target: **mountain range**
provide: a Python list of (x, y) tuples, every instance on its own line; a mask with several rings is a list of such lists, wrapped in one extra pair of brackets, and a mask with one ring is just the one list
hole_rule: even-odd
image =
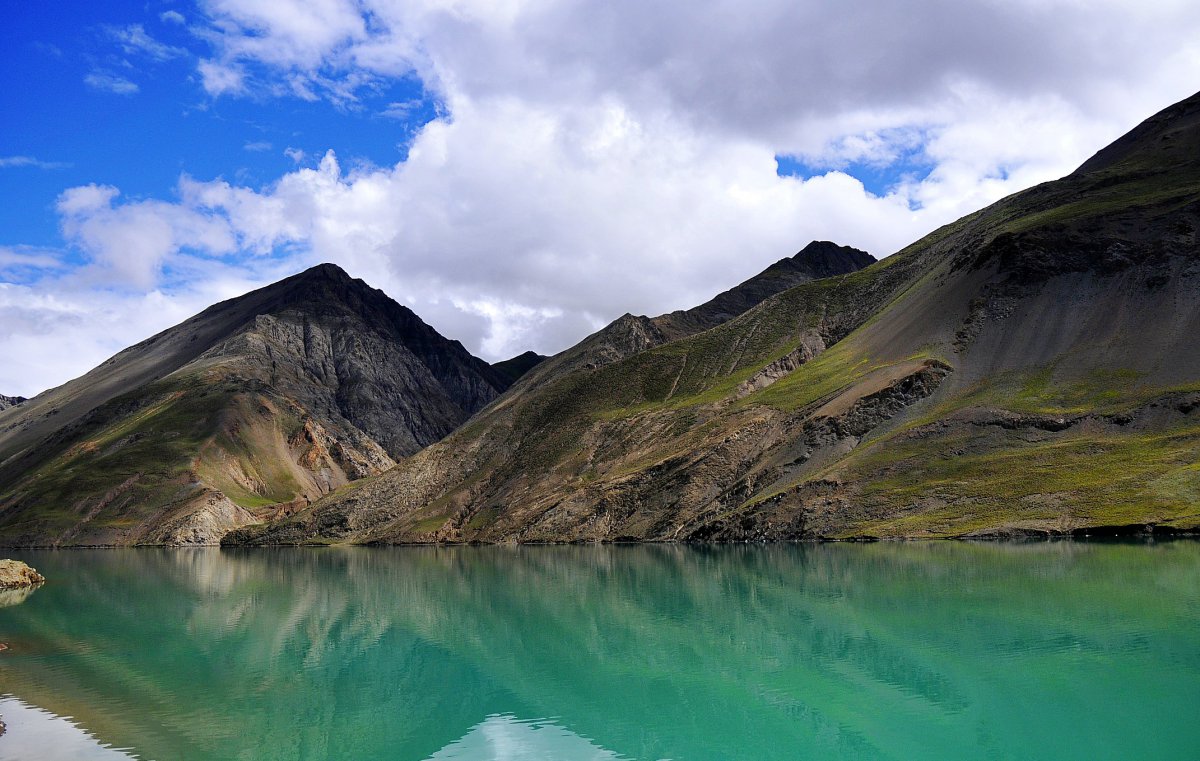
[(821, 241), (695, 309), (649, 318), (627, 314), (552, 359), (524, 355), (493, 366), (476, 359), (383, 295), (328, 264), (221, 305), (124, 352), (77, 380), (0, 413), (0, 542), (8, 544), (227, 543), (231, 544), (737, 540), (1003, 536), (1196, 531), (1200, 522), (1200, 188), (1200, 100), (1200, 94), (1160, 112), (1061, 179), (1016, 194), (940, 229), (878, 263), (862, 252)]

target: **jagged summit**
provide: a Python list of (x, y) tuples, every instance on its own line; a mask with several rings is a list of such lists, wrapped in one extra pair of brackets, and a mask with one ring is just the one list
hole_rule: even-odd
[(518, 384), (527, 389), (580, 367), (594, 368), (620, 360), (659, 345), (684, 338), (714, 328), (735, 318), (773, 296), (801, 284), (822, 278), (855, 272), (876, 260), (865, 252), (825, 241), (814, 241), (795, 255), (781, 259), (754, 276), (698, 306), (654, 317), (626, 313), (578, 344), (534, 367)]

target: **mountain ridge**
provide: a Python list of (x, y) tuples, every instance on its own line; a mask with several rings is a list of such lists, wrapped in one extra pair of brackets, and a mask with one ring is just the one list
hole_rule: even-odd
[(526, 390), (579, 368), (594, 368), (623, 359), (662, 344), (702, 332), (727, 322), (773, 295), (798, 284), (826, 277), (851, 273), (876, 261), (868, 252), (826, 241), (812, 241), (795, 255), (778, 260), (757, 274), (695, 307), (651, 317), (626, 313), (573, 346), (541, 363), (516, 385)]
[(1178, 532), (1200, 530), (1194, 464), (1200, 457), (1200, 359), (1192, 338), (1200, 328), (1200, 179), (1193, 163), (1172, 161), (1162, 142), (1187, 146), (1200, 138), (1191, 99), (1158, 115), (1069, 176), (1017, 193), (935, 232), (865, 270), (790, 287), (717, 327), (591, 366), (582, 363), (541, 384), (521, 383), (458, 431), (380, 475), (272, 525), (243, 528), (225, 538), (229, 544), (675, 540), (814, 539), (1052, 534), (1117, 530)]

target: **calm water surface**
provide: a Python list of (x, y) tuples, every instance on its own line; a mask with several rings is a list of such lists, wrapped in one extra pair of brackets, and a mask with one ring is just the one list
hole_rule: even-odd
[(719, 547), (590, 547), (71, 551), (14, 553), (51, 579), (24, 600), (0, 600), (0, 630), (0, 712), (10, 729), (0, 740), (0, 759), (827, 759), (1196, 759), (1200, 750), (1200, 543), (1182, 541), (1154, 544), (909, 544)]

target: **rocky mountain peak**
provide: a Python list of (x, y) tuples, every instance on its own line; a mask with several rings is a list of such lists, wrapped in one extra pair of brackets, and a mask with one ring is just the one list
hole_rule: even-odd
[(668, 338), (675, 338), (713, 327), (739, 315), (770, 297), (805, 282), (854, 272), (876, 262), (873, 256), (861, 250), (827, 241), (813, 241), (795, 255), (778, 261), (754, 276), (697, 307), (656, 318), (655, 322)]
[(840, 245), (830, 241), (818, 241), (814, 240), (792, 257), (782, 261), (790, 262), (793, 266), (817, 279), (853, 272), (868, 266), (877, 260), (867, 252), (856, 248)]
[(337, 282), (349, 282), (354, 280), (346, 271), (339, 266), (333, 263), (326, 262), (314, 266), (296, 275), (297, 278), (306, 279), (325, 279)]

